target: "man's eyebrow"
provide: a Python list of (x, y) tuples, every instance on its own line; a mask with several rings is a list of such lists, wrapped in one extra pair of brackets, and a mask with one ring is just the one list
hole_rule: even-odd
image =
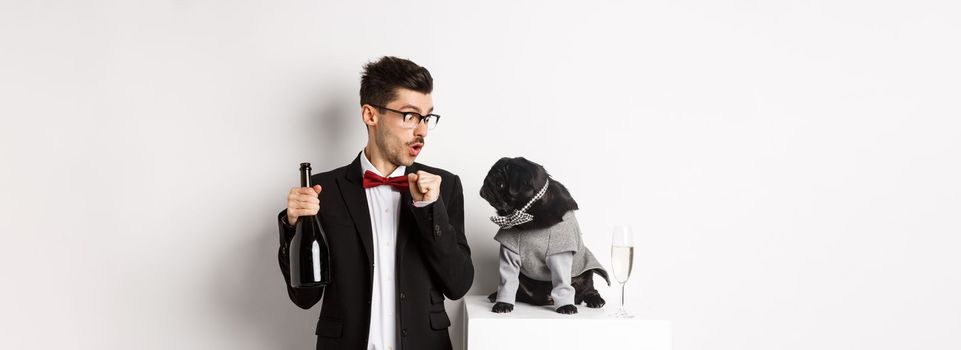
[(420, 111), (419, 107), (412, 105), (408, 104), (398, 108), (398, 110), (413, 109), (417, 112), (420, 113)]
[[(417, 113), (421, 113), (421, 111), (419, 107), (413, 105), (407, 104), (397, 109), (402, 110), (410, 108), (414, 109)], [(434, 109), (434, 107), (430, 107), (432, 108), (426, 113), (428, 114), (432, 113)]]

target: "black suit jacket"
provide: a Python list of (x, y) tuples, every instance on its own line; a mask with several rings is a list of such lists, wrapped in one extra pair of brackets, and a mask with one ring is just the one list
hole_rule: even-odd
[[(423, 208), (413, 207), (410, 191), (402, 191), (400, 216), (396, 244), (396, 297), (397, 349), (419, 350), (452, 349), (448, 329), (450, 322), (444, 306), (444, 298), (458, 299), (465, 295), (472, 284), (474, 271), (469, 248), (464, 232), (463, 195), (459, 177), (443, 170), (416, 163), (406, 168), (406, 174), (422, 170), (442, 177), (439, 199)], [(371, 305), (373, 256), (372, 231), (365, 191), (362, 186), (360, 159), (361, 153), (351, 164), (328, 172), (311, 175), (311, 184), (321, 184), (319, 219), (328, 239), (331, 262), (331, 285), (318, 288), (291, 288), (289, 281), (288, 245), (295, 231), (286, 222), (286, 209), (278, 215), (280, 239), (279, 262), (290, 298), (299, 308), (308, 309), (324, 296), (316, 331), (318, 349), (364, 349), (368, 339)]]

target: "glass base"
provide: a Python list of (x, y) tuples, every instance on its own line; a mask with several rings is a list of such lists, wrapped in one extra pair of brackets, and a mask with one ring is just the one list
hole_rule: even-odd
[(610, 316), (618, 318), (634, 318), (634, 315), (628, 313), (625, 309), (621, 308), (616, 312), (610, 315)]

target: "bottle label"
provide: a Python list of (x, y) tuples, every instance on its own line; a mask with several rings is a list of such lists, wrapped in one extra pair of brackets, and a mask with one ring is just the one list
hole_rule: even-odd
[(321, 281), (320, 256), (320, 248), (318, 243), (316, 240), (312, 242), (312, 249), (311, 247), (312, 255), (313, 273), (314, 281)]

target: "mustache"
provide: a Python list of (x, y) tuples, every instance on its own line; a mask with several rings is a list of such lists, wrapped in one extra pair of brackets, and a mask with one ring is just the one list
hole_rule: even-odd
[(423, 137), (419, 136), (418, 136), (412, 141), (407, 143), (408, 147), (409, 146), (420, 143), (421, 144), (425, 144), (425, 140)]

